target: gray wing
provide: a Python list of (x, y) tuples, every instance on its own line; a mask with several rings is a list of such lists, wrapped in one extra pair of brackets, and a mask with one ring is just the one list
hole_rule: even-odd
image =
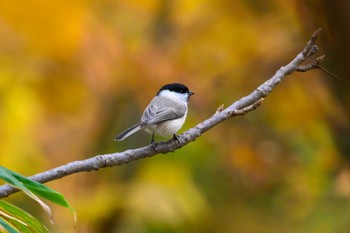
[(142, 126), (151, 125), (163, 122), (169, 120), (177, 119), (185, 115), (186, 111), (186, 105), (182, 102), (180, 101), (167, 98), (165, 97), (157, 96), (156, 95), (151, 102), (145, 110), (141, 119), (141, 124)]

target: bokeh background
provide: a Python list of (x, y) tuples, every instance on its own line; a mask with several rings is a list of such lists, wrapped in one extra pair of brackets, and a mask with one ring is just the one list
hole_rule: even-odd
[[(212, 115), (221, 104), (228, 105), (252, 91), (300, 52), (314, 30), (320, 27), (324, 29), (319, 41), (320, 53), (328, 56), (323, 66), (349, 83), (350, 71), (350, 5), (349, 1), (304, 0), (284, 1), (225, 0), (211, 1), (187, 0), (139, 0), (131, 1), (109, 0), (90, 1), (86, 0), (30, 0), (4, 1), (0, 2), (0, 164), (25, 175), (31, 175), (75, 160), (147, 145), (151, 136), (141, 132), (122, 142), (113, 142), (114, 136), (137, 121), (143, 110), (160, 86), (172, 82), (186, 83), (195, 94), (191, 100), (188, 118), (183, 129), (188, 129)], [(160, 155), (121, 166), (88, 173), (76, 174), (47, 184), (62, 193), (77, 211), (78, 221), (75, 229), (71, 213), (66, 209), (52, 205), (55, 221), (55, 225), (49, 225), (47, 217), (37, 205), (22, 194), (17, 194), (5, 199), (20, 206), (47, 223), (52, 232), (119, 232), (123, 233), (166, 232), (326, 232), (347, 233), (350, 227), (350, 89), (321, 71), (315, 70), (309, 72), (292, 74), (270, 94), (261, 108), (243, 117), (234, 118), (219, 125), (192, 143), (174, 153)]]

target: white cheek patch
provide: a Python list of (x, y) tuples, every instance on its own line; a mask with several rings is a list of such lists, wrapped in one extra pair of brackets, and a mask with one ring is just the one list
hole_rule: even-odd
[(188, 101), (188, 93), (179, 93), (167, 90), (164, 90), (160, 92), (159, 95), (160, 96), (171, 98), (175, 98), (185, 103), (189, 102)]

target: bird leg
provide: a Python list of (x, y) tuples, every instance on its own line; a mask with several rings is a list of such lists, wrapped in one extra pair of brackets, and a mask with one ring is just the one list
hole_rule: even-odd
[(153, 150), (155, 150), (155, 148), (156, 144), (154, 140), (154, 135), (156, 134), (152, 133), (151, 145), (152, 145)]

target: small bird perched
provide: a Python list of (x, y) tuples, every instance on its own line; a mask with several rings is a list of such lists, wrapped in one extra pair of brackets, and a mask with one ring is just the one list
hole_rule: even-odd
[(152, 133), (152, 137), (151, 144), (155, 143), (154, 142), (154, 135), (156, 134), (165, 137), (172, 135), (177, 139), (176, 133), (180, 130), (184, 123), (187, 115), (188, 109), (188, 103), (190, 96), (195, 93), (189, 91), (189, 90), (185, 85), (178, 83), (173, 83), (165, 85), (160, 89), (156, 95), (151, 101), (144, 111), (142, 116), (140, 122), (119, 134), (115, 139), (115, 141), (121, 141), (138, 131), (144, 129), (148, 132)]

